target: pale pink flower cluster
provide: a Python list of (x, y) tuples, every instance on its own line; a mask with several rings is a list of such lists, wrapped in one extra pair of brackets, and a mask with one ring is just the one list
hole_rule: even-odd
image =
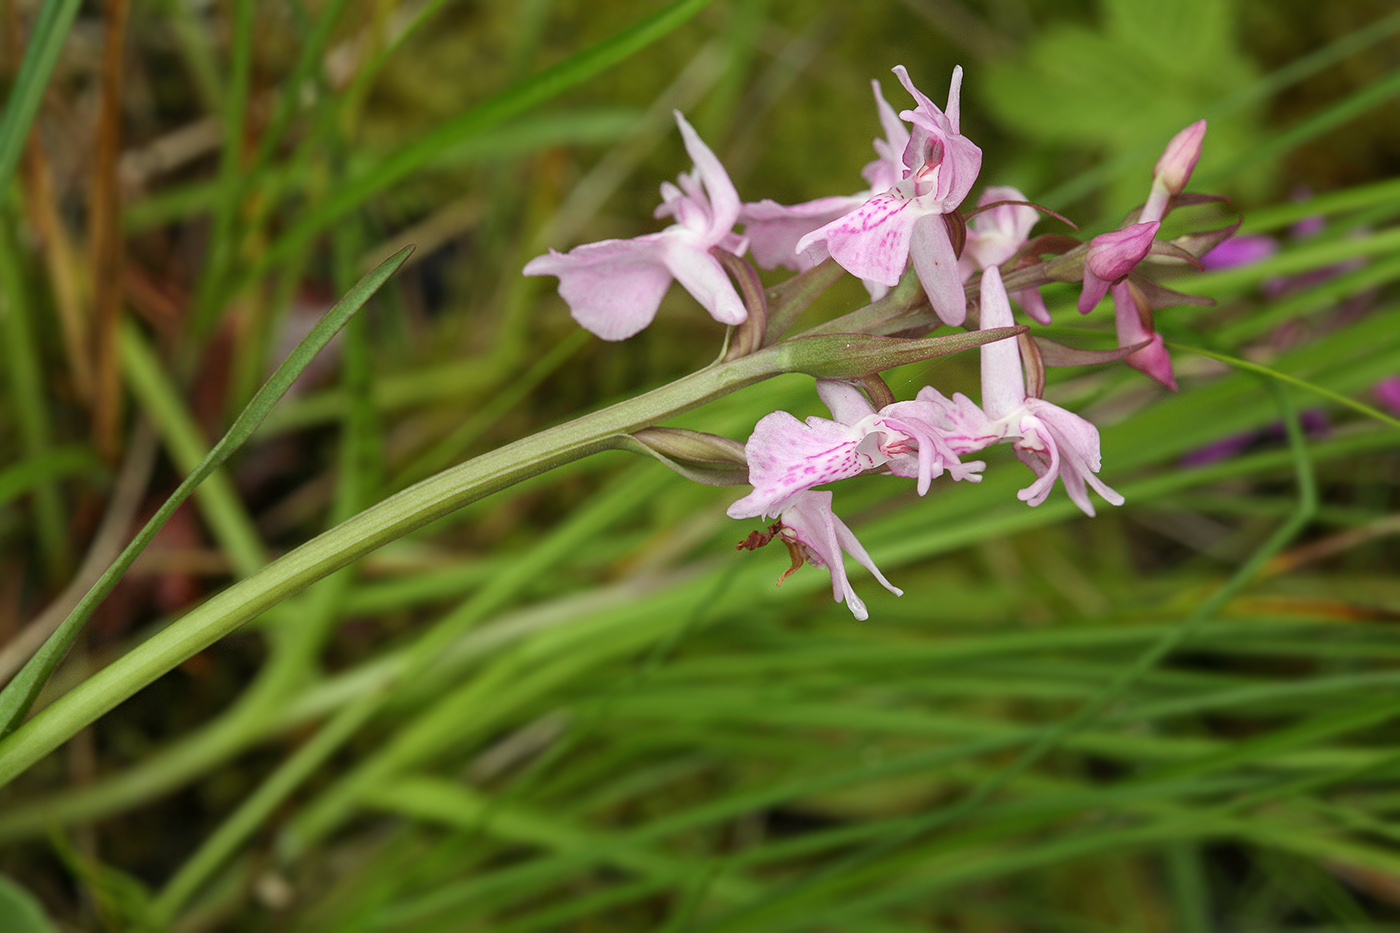
[[(931, 385), (920, 390), (914, 400), (894, 402), (876, 411), (860, 390), (844, 382), (818, 379), (818, 393), (832, 413), (832, 419), (809, 417), (805, 422), (779, 410), (759, 421), (746, 446), (753, 492), (731, 505), (727, 513), (733, 518), (778, 517), (789, 528), (793, 508), (808, 516), (830, 510), (829, 493), (814, 501), (813, 487), (870, 471), (916, 479), (918, 495), (928, 492), (932, 480), (946, 473), (954, 480), (980, 481), (983, 461), (963, 462), (961, 458), (1002, 442), (1011, 443), (1017, 456), (1037, 477), (1017, 495), (1031, 506), (1043, 504), (1058, 478), (1073, 502), (1089, 516), (1096, 514), (1087, 492), (1090, 487), (1112, 505), (1121, 505), (1124, 498), (1097, 478), (1101, 465), (1099, 431), (1085, 419), (1047, 401), (1027, 395), (1022, 356), (1014, 338), (987, 343), (981, 349), (982, 406), (960, 393), (948, 398)], [(1011, 326), (1012, 310), (996, 264), (981, 273), (981, 329)], [(864, 604), (853, 598), (842, 572), (838, 593), (858, 619), (867, 618)], [(899, 592), (877, 572), (865, 552), (846, 548), (892, 592)], [(817, 551), (822, 564), (835, 568), (831, 552)]]
[[(987, 187), (972, 212), (959, 213), (979, 174), (983, 152), (960, 132), (961, 68), (955, 68), (943, 110), (915, 87), (904, 67), (893, 69), (915, 105), (897, 114), (872, 81), (883, 137), (874, 141), (876, 159), (864, 167), (865, 191), (787, 206), (768, 200), (742, 204), (723, 166), (679, 113), (675, 116), (695, 170), (662, 187), (663, 204), (655, 212), (676, 222), (656, 234), (590, 244), (532, 259), (525, 274), (558, 276), (560, 293), (581, 325), (604, 339), (621, 340), (648, 326), (672, 280), (680, 282), (717, 321), (740, 325), (750, 312), (716, 254), (751, 252), (756, 265), (806, 270), (829, 258), (865, 283), (874, 300), (900, 281), (911, 262), (937, 319), (956, 328), (968, 319), (967, 291), (978, 289), (978, 328), (988, 330), (1013, 325), (1012, 298), (1037, 324), (1051, 323), (1036, 281), (1023, 278), (1009, 295), (1002, 275), (1041, 261), (1027, 245), (1040, 211), (1013, 187)], [(818, 379), (817, 391), (833, 417), (800, 419), (780, 410), (760, 419), (744, 449), (753, 490), (728, 509), (733, 518), (777, 517), (774, 535), (787, 543), (797, 559), (829, 569), (835, 596), (860, 620), (868, 617), (844, 570), (843, 552), (851, 555), (892, 592), (898, 594), (832, 508), (833, 494), (815, 487), (871, 471), (913, 480), (920, 497), (945, 473), (954, 481), (980, 481), (983, 461), (962, 459), (999, 443), (1008, 443), (1035, 477), (1018, 495), (1032, 507), (1046, 501), (1057, 479), (1080, 510), (1094, 515), (1089, 489), (1114, 506), (1124, 499), (1101, 480), (1099, 431), (1085, 419), (1028, 392), (1021, 339), (1016, 337), (981, 346), (981, 405), (959, 393), (949, 398), (932, 386), (878, 409), (854, 383)], [(1174, 389), (1171, 365), (1144, 294), (1163, 295), (1134, 284), (1138, 266), (1156, 250), (1162, 220), (1186, 184), (1201, 152), (1203, 120), (1176, 135), (1157, 164), (1148, 201), (1130, 222), (1071, 253), (1058, 281), (1083, 279), (1078, 309), (1085, 314), (1112, 293), (1119, 347), (1134, 348), (1127, 362)]]

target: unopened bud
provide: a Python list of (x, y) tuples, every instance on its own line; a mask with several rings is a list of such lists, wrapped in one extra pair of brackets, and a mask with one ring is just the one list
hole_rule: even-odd
[(1148, 255), (1160, 226), (1158, 222), (1136, 224), (1096, 237), (1090, 241), (1084, 265), (1083, 279), (1084, 285), (1077, 307), (1080, 312), (1088, 314), (1108, 292), (1110, 285), (1124, 278)]
[(1134, 225), (1096, 237), (1090, 243), (1086, 261), (1087, 268), (1096, 276), (1111, 282), (1121, 279), (1134, 269), (1147, 255), (1151, 248), (1160, 224), (1154, 222)]
[(1184, 189), (1201, 155), (1203, 141), (1207, 126), (1206, 120), (1199, 120), (1178, 133), (1169, 143), (1154, 169), (1154, 181), (1159, 179), (1173, 196), (1180, 194)]
[(719, 486), (742, 485), (748, 483), (748, 468), (743, 445), (729, 438), (681, 428), (652, 427), (642, 429), (620, 439), (621, 446), (651, 455), (681, 475), (703, 484)]

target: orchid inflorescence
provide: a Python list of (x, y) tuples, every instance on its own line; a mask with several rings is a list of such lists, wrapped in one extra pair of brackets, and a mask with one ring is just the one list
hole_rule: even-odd
[[(1058, 478), (1077, 507), (1094, 516), (1089, 489), (1114, 506), (1125, 500), (1100, 479), (1100, 437), (1093, 423), (1043, 398), (1045, 367), (1122, 361), (1169, 388), (1176, 389), (1170, 357), (1152, 322), (1155, 308), (1203, 301), (1168, 289), (1147, 275), (1153, 268), (1194, 266), (1235, 227), (1159, 240), (1162, 221), (1173, 208), (1213, 199), (1182, 193), (1201, 153), (1205, 121), (1192, 124), (1171, 140), (1155, 168), (1147, 201), (1118, 228), (1083, 242), (1069, 235), (1029, 235), (1044, 210), (1010, 186), (987, 187), (972, 212), (959, 209), (975, 184), (983, 160), (980, 148), (960, 133), (960, 68), (954, 68), (946, 109), (939, 110), (900, 66), (893, 70), (916, 104), (897, 115), (872, 81), (884, 138), (873, 141), (877, 157), (863, 169), (867, 190), (786, 207), (771, 200), (742, 203), (722, 164), (678, 111), (675, 116), (695, 170), (663, 185), (656, 215), (676, 222), (658, 233), (585, 245), (532, 259), (524, 273), (558, 276), (560, 293), (581, 325), (608, 341), (627, 338), (649, 325), (673, 279), (681, 284), (716, 320), (733, 327), (718, 365), (776, 346), (820, 346), (818, 365), (806, 350), (792, 369), (817, 375), (816, 390), (833, 417), (801, 420), (782, 410), (762, 416), (740, 455), (731, 439), (654, 427), (633, 436), (645, 449), (691, 476), (680, 462), (729, 464), (743, 469), (753, 490), (727, 509), (733, 519), (778, 518), (769, 533), (754, 532), (739, 546), (750, 549), (780, 538), (795, 558), (830, 570), (834, 595), (860, 620), (868, 617), (843, 568), (847, 552), (898, 596), (846, 524), (833, 512), (833, 493), (815, 487), (871, 471), (915, 480), (920, 497), (945, 473), (954, 481), (980, 482), (984, 462), (965, 458), (1005, 441), (1036, 477), (1018, 496), (1032, 507), (1045, 502)], [(1112, 294), (1118, 350), (1077, 351), (1034, 335), (1014, 320), (1012, 301), (1037, 325), (1051, 322), (1039, 288), (1051, 282), (1083, 282), (1077, 309), (1086, 314)], [(878, 373), (887, 367), (976, 345), (981, 355), (981, 404), (925, 386), (911, 400), (896, 401)], [(792, 338), (782, 334), (819, 289), (833, 281), (836, 266), (863, 280), (873, 303)], [(765, 293), (745, 253), (760, 267), (795, 269), (797, 278)], [(970, 334), (914, 341), (940, 327), (958, 328)], [(917, 354), (878, 349), (907, 344)], [(810, 342), (843, 334), (851, 340)]]

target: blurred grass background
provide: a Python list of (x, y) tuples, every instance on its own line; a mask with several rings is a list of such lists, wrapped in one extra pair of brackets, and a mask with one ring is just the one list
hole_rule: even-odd
[[(1229, 194), (1249, 231), (1279, 238), (1273, 259), (1181, 284), (1221, 303), (1160, 314), (1167, 339), (1253, 362), (1280, 380), (1179, 350), (1180, 395), (1166, 396), (1126, 369), (1060, 373), (1051, 395), (1101, 424), (1106, 478), (1129, 504), (1086, 521), (1058, 494), (1037, 510), (1014, 499), (1027, 474), (1010, 456), (990, 456), (987, 482), (915, 499), (878, 477), (842, 484), (839, 507), (905, 597), (893, 599), (857, 577), (873, 619), (856, 625), (812, 569), (772, 587), (787, 558), (731, 550), (747, 530), (722, 514), (733, 496), (612, 455), (555, 472), (458, 513), (324, 581), (122, 706), (0, 795), (0, 918), (34, 898), (58, 928), (221, 930), (862, 930), (1054, 931), (1381, 930), (1400, 924), (1397, 429), (1347, 405), (1400, 371), (1397, 313), (1400, 19), (1386, 2), (910, 0), (871, 3), (269, 2), (48, 4), (76, 15), (42, 87), (17, 74), (39, 9), (10, 0), (0, 21), (9, 102), (35, 101), (34, 132), (0, 137), (18, 160), (0, 212), (0, 641), (5, 673), (72, 580), (101, 567), (207, 449), (295, 337), (375, 260), (415, 241), (413, 264), (355, 321), (241, 455), (171, 523), (95, 620), (49, 692), (60, 692), (211, 592), (394, 490), (481, 451), (704, 365), (719, 343), (714, 325), (676, 288), (654, 327), (621, 346), (581, 335), (547, 279), (523, 279), (519, 267), (545, 248), (652, 231), (657, 183), (688, 167), (669, 112), (680, 107), (726, 164), (743, 198), (791, 202), (855, 190), (877, 128), (868, 81), (905, 106), (889, 68), (901, 62), (936, 102), (955, 63), (964, 65), (963, 128), (986, 152), (982, 183), (1010, 183), (1088, 226), (1111, 224), (1145, 196), (1152, 163), (1171, 134), (1202, 115), (1211, 125), (1193, 189)], [(809, 380), (789, 376), (728, 397), (681, 422), (741, 439), (767, 410), (818, 411)], [(970, 358), (896, 372), (895, 393), (976, 385)], [(1240, 454), (1187, 469), (1182, 456), (1245, 432)], [(391, 674), (426, 651), (441, 661), (404, 687)], [(847, 282), (821, 308), (860, 299)], [(1072, 296), (1049, 292), (1061, 323)], [(1289, 233), (1319, 215), (1321, 233)]]

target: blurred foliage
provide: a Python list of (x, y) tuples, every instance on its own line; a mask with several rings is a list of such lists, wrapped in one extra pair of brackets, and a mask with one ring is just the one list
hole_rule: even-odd
[[(1256, 80), (1258, 69), (1237, 40), (1236, 6), (1212, 0), (1155, 3), (1142, 0), (1102, 0), (1098, 27), (1058, 22), (1028, 43), (1021, 58), (996, 63), (987, 73), (985, 100), (997, 118), (1042, 152), (1046, 145), (1099, 148), (1105, 158), (1128, 157), (1111, 193), (1113, 204), (1131, 204), (1143, 199), (1141, 178), (1149, 178), (1163, 139), (1207, 114), (1212, 105)], [(1210, 124), (1209, 159), (1226, 163), (1256, 143), (1259, 130), (1258, 105)], [(1271, 181), (1268, 170), (1251, 177), (1252, 194), (1269, 188)]]

